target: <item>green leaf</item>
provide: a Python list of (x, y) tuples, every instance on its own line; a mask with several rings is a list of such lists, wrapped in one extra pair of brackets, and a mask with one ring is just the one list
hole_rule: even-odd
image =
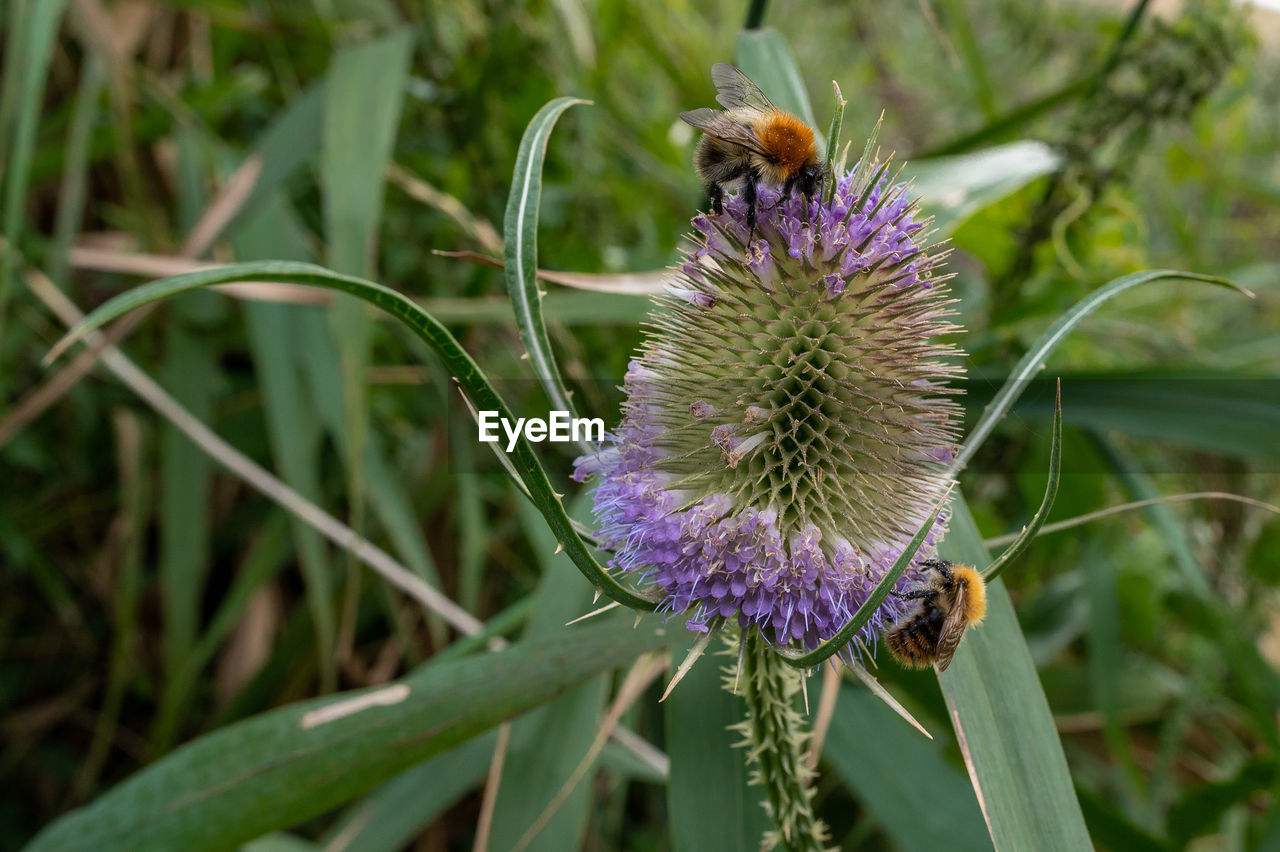
[(1140, 285), (1166, 279), (1179, 279), (1205, 282), (1247, 293), (1225, 279), (1193, 273), (1157, 269), (1128, 275), (1113, 280), (1084, 298), (1052, 324), (1015, 366), (1007, 380), (984, 411), (978, 423), (971, 431), (952, 465), (952, 473), (961, 470), (975, 454), (998, 423), (1044, 365), (1048, 357), (1067, 334), (1098, 307), (1115, 296)]
[[(1053, 719), (1003, 581), (988, 584), (988, 613), (982, 625), (967, 631), (949, 668), (938, 677), (993, 844), (997, 850), (1079, 850), (1092, 848)], [(939, 549), (943, 558), (974, 565), (984, 565), (990, 560), (964, 499), (955, 498), (950, 531)]]
[(946, 761), (942, 743), (925, 739), (903, 722), (894, 711), (866, 690), (845, 684), (842, 688), (823, 751), (824, 758), (858, 797), (896, 847), (912, 852), (933, 852), (940, 849), (972, 850), (989, 849), (991, 844), (974, 792), (963, 773)]
[(221, 850), (309, 819), (424, 760), (447, 751), (501, 722), (539, 705), (601, 673), (664, 643), (657, 618), (631, 631), (609, 623), (567, 630), (552, 638), (521, 643), (503, 651), (425, 667), (393, 684), (304, 702), (260, 715), (197, 739), (126, 780), (91, 805), (64, 816), (38, 835), (29, 850)]
[(424, 827), (483, 781), (488, 774), (497, 737), (494, 733), (487, 733), (413, 767), (377, 788), (359, 803), (350, 808), (324, 837), (324, 849), (339, 849), (343, 852), (398, 852), (408, 847)]
[[(355, 294), (401, 321), (431, 347), (455, 379), (464, 394), (477, 409), (497, 411), (499, 417), (514, 421), (515, 417), (476, 364), (447, 329), (408, 298), (387, 287), (357, 277), (338, 274), (311, 264), (284, 262), (263, 262), (231, 265), (162, 279), (116, 296), (90, 314), (52, 349), (48, 358), (52, 359), (88, 333), (117, 317), (143, 305), (181, 293), (217, 284), (239, 281), (280, 281), (318, 286)], [(559, 541), (584, 576), (614, 600), (635, 609), (652, 610), (656, 602), (625, 587), (599, 565), (576, 532), (529, 442), (521, 436), (509, 457), (518, 476)]]
[(944, 235), (950, 235), (973, 214), (1022, 188), (1037, 178), (1055, 171), (1062, 166), (1062, 157), (1047, 145), (1036, 141), (1018, 141), (967, 154), (910, 161), (903, 167), (903, 177), (913, 181), (912, 194), (919, 197), (922, 209), (934, 217), (933, 225)]
[(821, 148), (822, 143), (803, 78), (785, 41), (776, 29), (767, 27), (740, 31), (737, 37), (735, 56), (738, 67), (751, 78), (777, 107), (802, 119), (814, 130)]
[(372, 273), (372, 253), (381, 219), (385, 169), (389, 160), (405, 92), (414, 32), (406, 26), (376, 40), (340, 50), (335, 55), (326, 83), (320, 169), (324, 199), (329, 264), (336, 270), (356, 274)]
[[(762, 787), (748, 785), (747, 750), (738, 746), (743, 736), (728, 729), (745, 718), (745, 700), (723, 688), (723, 656), (709, 653), (687, 673), (665, 702), (666, 749), (671, 762), (667, 793), (668, 819), (673, 852), (701, 852), (708, 849), (729, 852), (757, 852), (763, 834), (777, 825), (760, 804), (766, 796)], [(672, 660), (683, 660), (696, 635), (687, 631), (681, 645), (672, 647)]]
[(542, 297), (537, 278), (537, 232), (542, 185), (542, 169), (550, 134), (559, 116), (571, 106), (589, 102), (569, 97), (559, 97), (546, 104), (534, 117), (526, 129), (519, 147), (504, 222), (504, 272), (520, 335), (532, 367), (550, 398), (553, 409), (574, 412), (552, 351), (542, 312)]
[[(1062, 376), (1070, 392), (1070, 404), (1064, 416), (1068, 424), (1101, 432), (1119, 431), (1134, 437), (1171, 441), (1241, 459), (1280, 460), (1280, 444), (1274, 438), (1280, 430), (1280, 397), (1277, 393), (1278, 379), (1270, 376), (1249, 377), (1227, 372), (1183, 372), (1150, 370)], [(1048, 398), (1036, 380), (1014, 409), (1019, 417), (1039, 419), (1049, 416)]]

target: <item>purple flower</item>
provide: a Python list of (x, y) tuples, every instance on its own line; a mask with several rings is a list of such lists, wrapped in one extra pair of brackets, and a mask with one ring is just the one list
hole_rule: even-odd
[[(614, 552), (611, 565), (661, 589), (663, 612), (690, 612), (689, 627), (704, 631), (723, 618), (760, 632), (769, 642), (811, 648), (847, 624), (949, 485), (944, 472), (958, 436), (960, 410), (946, 381), (959, 374), (958, 350), (938, 338), (953, 333), (944, 276), (936, 276), (904, 186), (869, 181), (876, 168), (871, 163), (839, 177), (830, 202), (759, 187), (754, 234), (747, 226), (743, 195), (726, 197), (723, 215), (698, 214), (690, 247), (652, 328), (626, 375), (622, 423), (605, 447), (576, 461), (575, 478), (596, 477), (595, 510), (603, 545)], [(879, 608), (859, 637), (869, 644), (904, 611), (903, 603), (891, 595)], [(946, 527), (940, 518), (916, 560), (932, 557)], [(913, 566), (899, 582), (899, 591), (919, 583), (921, 576)]]

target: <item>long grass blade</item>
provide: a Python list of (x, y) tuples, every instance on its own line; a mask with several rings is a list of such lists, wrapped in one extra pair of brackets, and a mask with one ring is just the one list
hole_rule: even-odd
[[(411, 570), (431, 586), (438, 588), (443, 587), (435, 562), (415, 516), (412, 503), (401, 482), (393, 473), (380, 441), (375, 440), (370, 443), (366, 457), (367, 480), (372, 507), (378, 521), (393, 544), (395, 551)], [(446, 643), (445, 623), (433, 613), (427, 616), (427, 625), (433, 644), (439, 647)], [(473, 611), (474, 603), (459, 602), (466, 611)]]
[(612, 733), (616, 730), (622, 714), (630, 710), (646, 689), (666, 667), (663, 654), (650, 654), (639, 659), (627, 675), (599, 725), (588, 750), (550, 802), (513, 848), (512, 852), (522, 852), (530, 847), (534, 839), (543, 837), (543, 830), (575, 792), (602, 753)]
[[(536, 276), (542, 280), (581, 290), (627, 295), (660, 295), (672, 273), (666, 269), (643, 272), (621, 273), (587, 273), (542, 269), (536, 269)], [(480, 253), (472, 251), (457, 251), (433, 250), (433, 255), (455, 258), (505, 271), (505, 263)]]
[[(1054, 721), (1004, 584), (998, 580), (988, 585), (988, 614), (980, 627), (967, 631), (948, 669), (938, 677), (972, 783), (995, 850), (1033, 849), (1054, 852), (1092, 848)], [(943, 558), (974, 565), (986, 564), (989, 558), (964, 499), (954, 499), (949, 533), (939, 549)]]
[(597, 625), (515, 645), (503, 651), (425, 667), (391, 684), (301, 703), (262, 714), (204, 736), (142, 770), (86, 808), (74, 811), (49, 826), (28, 848), (66, 852), (153, 849), (223, 850), (314, 817), (427, 759), (444, 752), (601, 674), (666, 643), (655, 620), (637, 630), (618, 630), (616, 624)]

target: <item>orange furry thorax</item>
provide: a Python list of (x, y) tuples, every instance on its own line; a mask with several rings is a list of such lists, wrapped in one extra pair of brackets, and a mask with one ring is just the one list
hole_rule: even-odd
[(785, 177), (789, 177), (803, 166), (817, 158), (817, 152), (813, 131), (799, 118), (778, 110), (761, 121), (755, 132), (764, 149)]
[(964, 622), (968, 627), (983, 621), (987, 608), (987, 601), (985, 584), (980, 573), (971, 566), (955, 565), (951, 569), (957, 580), (965, 581), (964, 608)]

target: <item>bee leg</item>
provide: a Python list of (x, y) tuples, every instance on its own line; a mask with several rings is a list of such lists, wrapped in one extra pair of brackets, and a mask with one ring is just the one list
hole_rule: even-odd
[[(806, 224), (812, 226), (812, 222), (811, 207), (810, 203), (812, 199), (808, 194), (800, 193), (803, 203), (802, 207), (804, 212), (803, 218)], [(785, 189), (785, 197), (790, 197), (794, 191), (798, 179), (794, 177), (787, 182)]]
[(937, 570), (943, 577), (949, 581), (953, 578), (950, 569), (953, 563), (946, 560), (938, 559), (929, 559), (921, 562), (920, 564), (927, 569)]
[(757, 199), (757, 184), (761, 175), (756, 171), (751, 169), (746, 176), (744, 192), (747, 208), (747, 223), (749, 230), (748, 245), (754, 240)]
[(925, 588), (915, 590), (905, 593), (889, 592), (890, 595), (903, 600), (927, 600), (937, 596), (939, 591), (932, 589)]
[(712, 182), (707, 185), (706, 190), (713, 212), (717, 215), (723, 214), (723, 188), (718, 182)]
[(783, 188), (782, 198), (785, 199), (790, 197), (794, 190), (796, 183), (796, 177), (794, 176), (787, 180)]

